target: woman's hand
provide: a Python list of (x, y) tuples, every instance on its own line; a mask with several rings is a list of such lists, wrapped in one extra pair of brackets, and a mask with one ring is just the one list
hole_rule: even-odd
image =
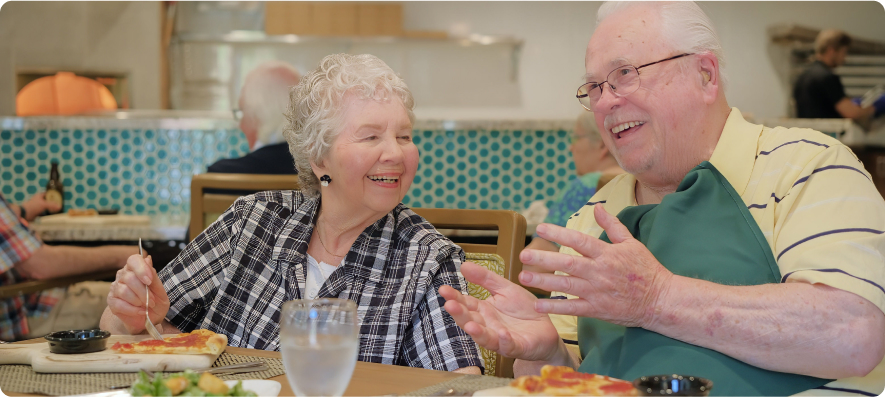
[(119, 319), (130, 334), (137, 334), (145, 331), (145, 324), (146, 284), (150, 289), (150, 298), (148, 303), (149, 315), (153, 324), (159, 323), (165, 318), (170, 306), (167, 294), (152, 265), (151, 257), (143, 258), (137, 254), (129, 257), (125, 266), (117, 272), (116, 280), (112, 284), (107, 301), (110, 312)]
[[(440, 287), (439, 292), (447, 301), (444, 307), (462, 329), (476, 341), (479, 345), (508, 357), (534, 361), (561, 361), (569, 356), (547, 314), (538, 313), (534, 310), (536, 298), (524, 288), (505, 279), (499, 275), (471, 262), (464, 262), (461, 268), (462, 273), (468, 281), (486, 288), (493, 295), (484, 301), (465, 295), (449, 286)], [(563, 352), (566, 357), (559, 357)]]

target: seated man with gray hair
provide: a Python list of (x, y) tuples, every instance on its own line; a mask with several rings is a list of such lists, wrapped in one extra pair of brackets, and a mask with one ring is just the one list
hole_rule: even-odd
[(244, 80), (238, 101), (239, 109), (234, 111), (234, 115), (246, 137), (251, 152), (240, 158), (219, 160), (208, 167), (208, 172), (215, 173), (278, 174), (297, 174), (289, 150), (282, 133), (286, 124), (285, 113), (290, 89), (299, 83), (300, 75), (296, 69), (287, 63), (280, 61), (269, 61), (260, 65), (248, 73)]
[[(605, 146), (597, 127), (593, 113), (584, 111), (578, 117), (571, 138), (571, 143), (569, 147), (577, 176), (556, 196), (549, 208), (549, 212), (543, 222), (565, 227), (571, 216), (587, 203), (590, 198), (601, 188), (615, 177), (624, 172), (618, 165), (615, 159)], [(535, 234), (532, 241), (526, 248), (552, 251), (556, 252), (560, 248), (556, 244), (541, 238)], [(524, 265), (523, 270), (540, 271), (544, 270)]]

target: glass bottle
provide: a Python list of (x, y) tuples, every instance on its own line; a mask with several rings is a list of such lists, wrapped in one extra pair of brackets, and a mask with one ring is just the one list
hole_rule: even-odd
[(64, 199), (63, 186), (58, 169), (58, 162), (52, 162), (51, 165), (50, 177), (46, 187), (45, 200), (48, 201), (57, 203), (60, 207), (64, 207)]

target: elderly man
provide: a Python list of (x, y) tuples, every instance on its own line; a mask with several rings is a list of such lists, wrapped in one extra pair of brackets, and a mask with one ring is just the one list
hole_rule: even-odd
[(250, 153), (240, 158), (220, 160), (208, 167), (208, 172), (221, 173), (277, 174), (297, 174), (288, 146), (283, 137), (282, 131), (286, 124), (284, 113), (288, 104), (289, 89), (299, 83), (300, 75), (296, 69), (287, 63), (279, 61), (270, 61), (261, 64), (247, 74), (238, 100), (239, 110), (234, 111), (240, 127), (247, 139), (250, 149)]
[[(524, 263), (562, 272), (554, 275), (522, 271), (519, 282), (527, 286), (567, 293), (573, 299), (538, 300), (515, 284), (469, 262), (460, 269), (468, 280), (489, 289), (493, 297), (481, 302), (442, 286), (446, 309), (480, 345), (517, 359), (516, 374), (536, 373), (542, 364), (579, 366), (579, 370), (631, 380), (644, 374), (677, 373), (713, 379), (715, 395), (859, 394), (873, 396), (882, 392), (885, 349), (885, 274), (883, 265), (885, 204), (858, 160), (846, 146), (816, 131), (765, 127), (748, 123), (725, 101), (721, 46), (708, 18), (694, 3), (657, 3), (603, 4), (586, 55), (586, 82), (577, 93), (582, 105), (593, 111), (606, 144), (628, 174), (615, 178), (569, 221), (567, 229), (545, 224), (538, 227), (539, 236), (564, 245), (560, 253), (526, 250), (519, 257)], [(570, 353), (547, 313), (576, 316), (581, 360)]]

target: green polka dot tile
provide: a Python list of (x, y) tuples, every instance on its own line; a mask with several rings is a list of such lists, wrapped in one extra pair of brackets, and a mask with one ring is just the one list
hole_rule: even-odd
[[(189, 188), (191, 175), (205, 171), (207, 165), (221, 158), (239, 156), (247, 153), (248, 145), (242, 134), (231, 121), (217, 121), (225, 128), (189, 129), (159, 128), (146, 126), (160, 124), (154, 120), (129, 120), (124, 126), (120, 121), (100, 119), (32, 119), (25, 119), (25, 126), (20, 130), (3, 130), (0, 134), (0, 152), (6, 154), (0, 163), (7, 172), (0, 174), (0, 192), (15, 201), (45, 189), (50, 161), (58, 161), (65, 188), (66, 206), (82, 208), (119, 208), (123, 214), (165, 214), (187, 216), (189, 209), (189, 192), (180, 187), (186, 184)], [(78, 126), (35, 129), (28, 129), (27, 122), (32, 122), (45, 124), (73, 123)], [(194, 160), (191, 145), (207, 140), (213, 144), (200, 148), (201, 157)], [(111, 128), (97, 126), (115, 122), (120, 124)], [(222, 150), (216, 150), (215, 142), (223, 142)], [(163, 186), (165, 194), (157, 195), (158, 186)]]
[[(8, 197), (26, 197), (44, 189), (50, 161), (59, 161), (69, 207), (117, 207), (124, 213), (187, 215), (190, 196), (190, 176), (205, 171), (207, 165), (221, 158), (241, 156), (249, 150), (243, 134), (231, 122), (224, 128), (160, 128), (146, 120), (141, 127), (138, 119), (112, 125), (106, 120), (83, 119), (70, 126), (30, 128), (26, 125), (20, 130), (0, 130), (0, 165), (4, 171), (0, 175), (0, 190)], [(418, 121), (413, 137), (421, 156), (415, 182), (404, 199), (405, 204), (416, 207), (522, 209), (535, 200), (549, 200), (574, 177), (574, 166), (568, 148), (568, 135), (573, 121), (550, 121), (458, 122), (444, 126), (442, 122)]]
[[(538, 127), (521, 127), (519, 122), (474, 122), (481, 127), (470, 126), (471, 122), (455, 122), (455, 128), (442, 128), (442, 122), (418, 121), (416, 125), (416, 136), (421, 158), (418, 171), (423, 184), (414, 184), (404, 199), (405, 204), (415, 207), (461, 208), (482, 209), (510, 209), (520, 211), (536, 200), (549, 201), (559, 188), (574, 177), (573, 167), (568, 146), (569, 129), (574, 123), (570, 121), (528, 122)], [(533, 177), (537, 182), (531, 187), (524, 187), (525, 177)], [(452, 188), (459, 194), (450, 200)], [(462, 191), (471, 193), (465, 199), (456, 199), (465, 197)], [(521, 193), (516, 195), (512, 188)], [(550, 195), (551, 188), (555, 193)]]

